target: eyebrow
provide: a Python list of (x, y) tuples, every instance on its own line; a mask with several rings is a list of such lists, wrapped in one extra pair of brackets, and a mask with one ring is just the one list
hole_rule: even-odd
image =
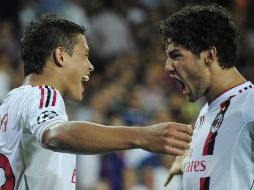
[(177, 49), (174, 49), (170, 51), (167, 51), (167, 54), (171, 56), (172, 55), (176, 53), (179, 53), (181, 51)]

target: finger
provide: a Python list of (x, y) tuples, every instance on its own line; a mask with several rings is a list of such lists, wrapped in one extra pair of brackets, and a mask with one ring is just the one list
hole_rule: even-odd
[(178, 131), (186, 133), (190, 135), (194, 134), (193, 133), (192, 125), (178, 124), (176, 126), (175, 124), (175, 129)]
[(175, 131), (173, 135), (171, 134), (175, 139), (183, 141), (190, 143), (192, 140), (191, 136), (188, 134), (182, 132), (176, 131)]
[(174, 156), (181, 156), (185, 153), (185, 149), (181, 148), (174, 147), (172, 146), (165, 146), (165, 150), (167, 154), (170, 154)]
[(168, 176), (164, 184), (164, 187), (166, 187), (170, 182), (175, 175), (183, 174), (182, 173), (182, 171), (180, 170), (178, 170), (174, 172), (170, 171)]
[(189, 143), (185, 141), (175, 139), (169, 138), (168, 138), (167, 142), (168, 146), (171, 146), (176, 148), (185, 149), (189, 149)]
[(169, 184), (172, 179), (174, 175), (173, 176), (170, 172), (164, 184), (164, 188), (165, 187)]

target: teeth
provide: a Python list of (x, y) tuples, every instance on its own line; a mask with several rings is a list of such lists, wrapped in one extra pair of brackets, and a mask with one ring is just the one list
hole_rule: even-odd
[(89, 76), (87, 75), (82, 77), (82, 82), (86, 82), (89, 81)]

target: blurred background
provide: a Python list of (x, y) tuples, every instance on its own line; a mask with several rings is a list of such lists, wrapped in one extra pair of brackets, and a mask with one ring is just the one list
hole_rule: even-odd
[[(186, 123), (193, 123), (200, 109), (205, 102), (201, 100), (195, 103), (188, 103), (185, 97), (181, 95), (180, 87), (175, 82), (170, 80), (168, 74), (163, 70), (166, 59), (165, 51), (160, 46), (159, 22), (180, 8), (188, 4), (197, 3), (206, 3), (215, 2), (228, 8), (232, 14), (242, 34), (242, 45), (239, 63), (237, 67), (248, 80), (254, 81), (253, 67), (254, 57), (254, 1), (246, 0), (211, 1), (205, 0), (135, 0), (0, 0), (0, 103), (10, 90), (22, 84), (23, 76), (23, 66), (19, 57), (19, 43), (24, 26), (34, 18), (43, 13), (52, 12), (63, 16), (87, 28), (86, 36), (90, 47), (90, 61), (95, 67), (87, 87), (84, 100), (77, 104), (67, 102), (66, 106), (70, 120), (82, 120), (111, 125), (144, 125), (167, 121), (172, 121)], [(131, 150), (91, 156), (78, 156), (78, 181), (82, 190), (181, 190), (181, 176), (176, 176), (168, 187), (164, 189), (163, 184), (167, 177), (172, 158), (168, 156), (153, 154), (140, 150)]]

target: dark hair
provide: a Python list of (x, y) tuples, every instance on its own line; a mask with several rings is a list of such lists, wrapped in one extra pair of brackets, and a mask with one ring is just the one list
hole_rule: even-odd
[(197, 56), (200, 56), (201, 51), (206, 50), (213, 46), (216, 47), (218, 54), (218, 61), (221, 68), (228, 68), (232, 67), (236, 63), (238, 59), (239, 47), (239, 41), (240, 37), (238, 29), (234, 23), (231, 14), (224, 8), (216, 4), (211, 4), (209, 5), (202, 5), (188, 6), (184, 8), (178, 12), (169, 17), (161, 23), (160, 29), (162, 34), (164, 35), (164, 39), (162, 43), (165, 47), (166, 43), (172, 43), (176, 45), (180, 45), (189, 50)]
[(72, 55), (72, 51), (74, 46), (77, 42), (75, 38), (78, 34), (84, 34), (85, 30), (84, 27), (78, 25), (64, 18), (58, 16), (54, 14), (46, 14), (32, 21), (31, 23), (27, 25), (24, 31), (23, 36), (21, 39), (20, 56), (24, 63), (24, 68), (25, 76), (31, 73), (41, 74), (46, 63), (46, 60), (50, 55), (55, 48), (60, 46), (64, 48), (64, 49), (68, 54)]

